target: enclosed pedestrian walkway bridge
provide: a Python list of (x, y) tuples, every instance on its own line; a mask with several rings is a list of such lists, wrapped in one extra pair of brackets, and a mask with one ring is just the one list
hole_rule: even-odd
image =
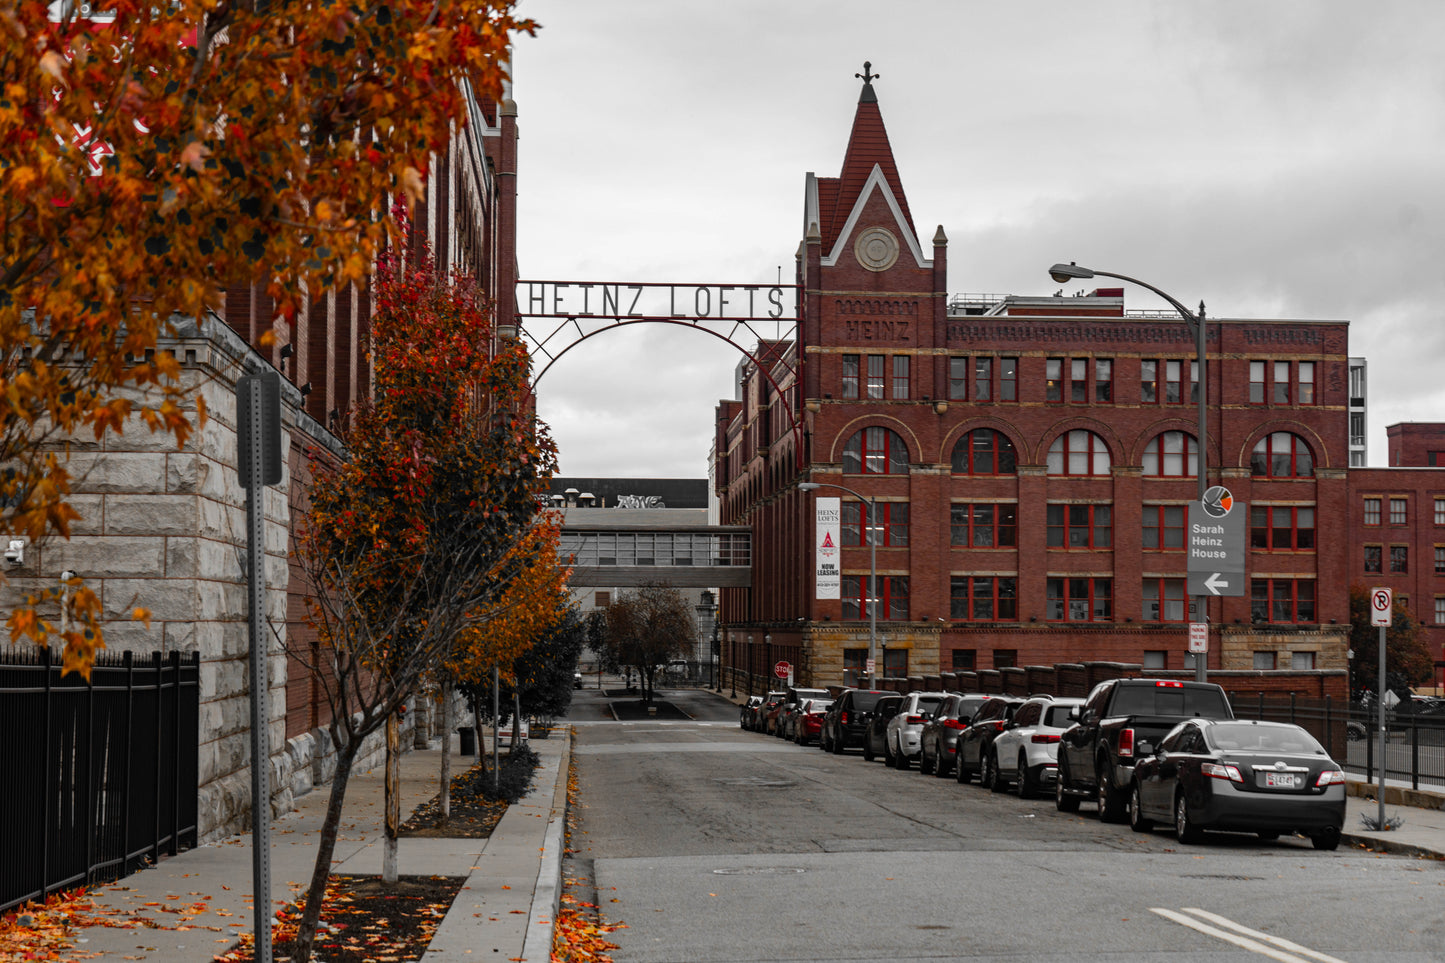
[(751, 532), (747, 527), (698, 524), (678, 524), (678, 510), (568, 509), (558, 548), (564, 562), (572, 561), (572, 586), (635, 587), (651, 582), (666, 582), (678, 588), (749, 587), (751, 572)]

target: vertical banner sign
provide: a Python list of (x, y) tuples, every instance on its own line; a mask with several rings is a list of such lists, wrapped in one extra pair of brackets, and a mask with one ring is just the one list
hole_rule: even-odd
[(268, 656), (269, 646), (265, 621), (266, 588), (265, 575), (265, 487), (281, 481), (280, 434), (280, 378), (276, 372), (244, 377), (237, 381), (237, 414), (238, 474), (247, 494), (247, 561), (251, 689), (251, 750), (254, 935), (253, 959), (260, 963), (272, 961), (270, 879), (269, 692)]
[(815, 566), (816, 598), (820, 600), (836, 600), (841, 598), (841, 554), (840, 550), (841, 518), (840, 497), (817, 497), (815, 501), (815, 521), (816, 537)]

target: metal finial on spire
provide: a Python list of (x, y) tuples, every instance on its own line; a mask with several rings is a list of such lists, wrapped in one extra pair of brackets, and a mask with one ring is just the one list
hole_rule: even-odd
[(855, 74), (855, 77), (863, 79), (866, 85), (871, 85), (871, 80), (879, 78), (879, 74), (870, 73), (871, 67), (871, 62), (865, 61), (864, 68), (864, 73), (860, 74)]

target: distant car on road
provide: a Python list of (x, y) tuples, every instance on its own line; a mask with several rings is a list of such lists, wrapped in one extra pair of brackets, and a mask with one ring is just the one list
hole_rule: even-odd
[(849, 747), (861, 745), (865, 729), (872, 717), (873, 710), (881, 698), (895, 694), (885, 690), (867, 689), (849, 689), (844, 691), (829, 709), (825, 716), (820, 741), (825, 751), (840, 754)]
[(1202, 830), (1211, 829), (1251, 832), (1266, 840), (1296, 831), (1309, 837), (1316, 849), (1333, 850), (1338, 846), (1346, 812), (1345, 776), (1341, 768), (1308, 732), (1294, 724), (1235, 720), (1224, 721), (1199, 718), (1180, 723), (1166, 735), (1155, 750), (1133, 766), (1130, 825), (1137, 832), (1150, 832), (1156, 820), (1172, 822), (1179, 843), (1199, 842)]
[(886, 765), (905, 770), (920, 754), (920, 737), (926, 717), (948, 696), (946, 692), (913, 692), (906, 695), (899, 710), (888, 723), (884, 749)]
[(927, 718), (920, 734), (919, 771), (925, 775), (932, 774), (942, 778), (953, 771), (958, 736), (970, 723), (973, 717), (991, 697), (987, 695), (968, 695), (955, 693), (949, 695)]
[(807, 699), (800, 707), (800, 711), (794, 716), (792, 740), (799, 745), (806, 745), (820, 737), (823, 719), (833, 700), (825, 698)]
[(1001, 789), (1012, 783), (1019, 798), (1028, 799), (1037, 795), (1043, 787), (1051, 787), (1057, 776), (1057, 752), (1060, 734), (1072, 724), (1071, 713), (1084, 703), (1080, 698), (1057, 698), (1044, 695), (1032, 697), (1016, 710), (1010, 726), (995, 737), (992, 749), (997, 781), (994, 788)]

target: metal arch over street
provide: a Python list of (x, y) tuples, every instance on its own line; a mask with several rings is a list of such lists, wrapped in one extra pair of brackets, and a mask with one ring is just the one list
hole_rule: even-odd
[[(768, 365), (734, 338), (743, 330), (754, 337), (755, 343), (792, 341), (798, 359), (798, 316), (801, 304), (801, 288), (796, 285), (634, 283), (630, 282), (517, 281), (518, 318), (556, 322), (549, 327), (519, 324), (519, 336), (529, 343), (532, 354), (546, 357), (546, 362), (533, 379), (534, 389), (551, 367), (573, 348), (596, 335), (635, 324), (660, 323), (695, 329), (728, 343), (754, 365), (780, 399), (785, 396), (772, 369), (796, 380), (797, 368), (784, 357), (773, 358)], [(784, 405), (794, 439), (795, 461), (802, 464), (804, 433), (796, 412)], [(759, 333), (754, 324), (788, 324), (788, 331), (770, 339)], [(785, 317), (784, 293), (793, 292), (793, 317)], [(665, 296), (668, 313), (645, 313), (638, 306), (659, 307)], [(678, 293), (683, 292), (680, 311)]]

